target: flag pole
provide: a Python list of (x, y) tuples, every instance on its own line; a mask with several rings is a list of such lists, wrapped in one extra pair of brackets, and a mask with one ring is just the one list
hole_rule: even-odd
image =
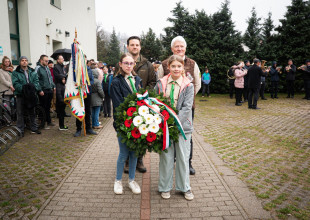
[[(86, 136), (86, 129), (85, 126), (86, 128), (85, 123), (85, 116), (83, 119), (83, 124), (84, 136)], [(75, 27), (75, 38), (77, 42), (77, 30)], [(84, 109), (86, 115), (85, 106), (85, 101), (84, 103)]]

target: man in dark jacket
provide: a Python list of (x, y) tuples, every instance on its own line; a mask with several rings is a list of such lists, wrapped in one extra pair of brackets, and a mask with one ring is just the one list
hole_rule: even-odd
[(102, 86), (104, 93), (105, 99), (104, 97), (103, 108), (104, 117), (111, 117), (111, 98), (109, 92), (109, 85), (112, 83), (110, 82), (112, 79), (110, 75), (112, 75), (108, 73), (108, 67), (105, 65), (102, 70), (103, 70), (103, 75)]
[(310, 100), (310, 60), (306, 60), (306, 65), (304, 65), (297, 69), (301, 69), (303, 73), (304, 86), (305, 90), (305, 97), (302, 99), (305, 99)]
[[(28, 66), (28, 61), (27, 57), (23, 56), (19, 58), (19, 64), (20, 64), (12, 74), (12, 82), (14, 89), (15, 87), (14, 95), (16, 95), (17, 120), (17, 127), (21, 130), (22, 134), (23, 137), (24, 133), (24, 126), (25, 128), (24, 119), (24, 111), (28, 111), (28, 113), (30, 117), (30, 123), (31, 133), (41, 134), (41, 132), (39, 131), (35, 122), (35, 103), (32, 103), (32, 106), (29, 108), (26, 107), (27, 101), (25, 99), (23, 90), (24, 86), (30, 84), (34, 85), (36, 92), (39, 92), (40, 95), (43, 95), (43, 91), (41, 91), (37, 74), (36, 73), (33, 69)], [(36, 96), (36, 94), (32, 95)]]
[[(132, 36), (127, 39), (127, 48), (128, 52), (132, 55), (136, 63), (134, 70), (142, 80), (142, 87), (146, 89), (148, 86), (151, 90), (155, 87), (156, 81), (156, 76), (153, 65), (145, 58), (140, 54), (141, 48), (141, 41), (139, 37), (137, 36)], [(137, 170), (142, 173), (146, 172), (147, 171), (143, 163), (143, 157), (139, 155), (137, 163)], [(129, 169), (128, 163), (128, 159), (127, 159), (124, 170), (125, 173), (127, 173)], [(117, 63), (115, 70), (117, 74), (119, 67), (119, 66)]]
[(249, 91), (248, 100), (248, 108), (251, 109), (259, 109), (257, 106), (258, 96), (259, 98), (259, 92), (261, 80), (261, 76), (265, 75), (264, 74), (260, 66), (261, 63), (259, 59), (254, 59), (254, 64), (248, 71), (249, 78), (248, 79), (248, 87)]
[[(247, 102), (248, 100), (248, 75), (247, 73), (244, 77), (244, 87), (243, 92), (244, 102)], [(246, 59), (244, 68), (247, 70), (249, 70), (250, 66), (251, 68), (250, 62), (251, 61), (247, 60)]]
[(55, 90), (55, 87), (52, 76), (48, 67), (48, 56), (44, 55), (41, 55), (40, 58), (39, 62), (37, 63), (36, 72), (37, 72), (40, 86), (40, 90), (42, 90), (44, 94), (39, 96), (40, 104), (44, 109), (45, 111), (47, 125), (44, 129), (50, 129), (49, 125), (50, 126), (54, 126), (54, 125), (51, 120), (50, 114), (51, 102), (53, 98), (53, 94)]
[(293, 62), (290, 58), (288, 61), (288, 66), (286, 66), (285, 70), (286, 74), (287, 90), (288, 94), (287, 98), (294, 98), (294, 83), (295, 79), (296, 67), (297, 66), (293, 65)]
[(280, 68), (277, 67), (277, 63), (278, 62), (274, 61), (272, 62), (272, 66), (269, 73), (271, 77), (271, 96), (272, 100), (274, 98), (278, 99), (277, 92), (278, 94), (278, 86), (280, 78), (279, 77), (280, 71), (279, 73), (280, 69)]

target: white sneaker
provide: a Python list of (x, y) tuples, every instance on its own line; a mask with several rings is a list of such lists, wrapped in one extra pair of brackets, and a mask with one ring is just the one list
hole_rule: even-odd
[(190, 191), (192, 190), (188, 190), (188, 191), (184, 193), (184, 196), (186, 200), (190, 200), (189, 201), (194, 199), (194, 196), (192, 192)]
[(161, 197), (164, 199), (170, 199), (170, 191), (166, 192), (162, 192), (161, 194)]
[(117, 194), (123, 194), (123, 189), (122, 182), (120, 181), (115, 181), (114, 186), (114, 193)]
[(134, 194), (140, 194), (141, 192), (141, 190), (137, 182), (133, 181), (130, 181), (129, 183), (129, 187), (132, 191)]

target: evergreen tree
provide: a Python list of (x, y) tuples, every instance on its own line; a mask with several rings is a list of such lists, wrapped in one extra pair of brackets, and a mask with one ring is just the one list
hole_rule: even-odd
[(270, 11), (268, 14), (268, 18), (266, 19), (265, 20), (262, 27), (262, 35), (261, 54), (262, 55), (261, 59), (267, 60), (270, 65), (272, 61), (277, 59), (277, 57), (279, 49), (277, 46), (276, 36), (273, 34), (272, 33), (274, 30), (275, 26), (273, 25), (272, 14)]
[(235, 26), (232, 20), (232, 14), (229, 8), (229, 2), (230, 1), (226, 0), (222, 5), (219, 11), (212, 15), (212, 20), (214, 32), (214, 43), (211, 48), (213, 52), (212, 62), (208, 65), (210, 70), (213, 72), (214, 86), (215, 86), (214, 91), (217, 92), (224, 92), (228, 90), (228, 85), (226, 79), (227, 79), (226, 74), (229, 67), (233, 65), (236, 61), (242, 58), (244, 53), (241, 43), (241, 33), (235, 30)]
[(114, 65), (119, 62), (120, 56), (120, 43), (118, 39), (114, 28), (113, 27), (113, 31), (111, 35), (109, 45), (108, 43), (107, 58), (104, 60), (110, 65)]
[[(287, 7), (287, 11), (284, 18), (280, 20), (281, 25), (275, 29), (279, 32), (278, 41), (280, 45), (279, 56), (279, 61), (281, 65), (286, 66), (288, 59), (293, 59), (295, 65), (298, 66), (304, 64), (305, 60), (310, 57), (310, 45), (309, 41), (310, 37), (310, 1), (296, 0), (292, 0), (291, 5)], [(303, 87), (303, 83), (301, 73), (297, 71), (295, 85), (295, 89), (300, 91)]]
[(105, 33), (101, 26), (102, 25), (97, 25), (96, 33), (97, 47), (97, 56), (98, 60), (103, 61), (105, 61), (105, 59), (107, 55), (107, 38)]
[(141, 37), (141, 54), (145, 57), (150, 61), (152, 62), (160, 59), (160, 57), (162, 53), (162, 46), (160, 41), (156, 36), (152, 29), (150, 27), (146, 35), (142, 34)]
[(164, 28), (166, 34), (167, 35), (163, 36), (162, 43), (166, 50), (165, 51), (165, 57), (171, 55), (171, 49), (170, 51), (171, 46), (171, 42), (173, 38), (179, 35), (184, 37), (187, 41), (187, 37), (190, 29), (193, 23), (192, 21), (192, 17), (189, 12), (187, 8), (186, 10), (182, 4), (182, 0), (181, 2), (176, 3), (176, 7), (171, 11), (173, 16), (174, 17), (170, 18), (166, 19), (170, 22), (171, 22), (172, 26)]
[(260, 58), (261, 56), (261, 50), (260, 52), (261, 47), (262, 46), (260, 46), (262, 42), (261, 31), (260, 22), (261, 18), (258, 18), (257, 15), (255, 8), (256, 7), (253, 7), (251, 13), (251, 17), (247, 20), (248, 26), (244, 35), (243, 40), (246, 46), (249, 47), (250, 51), (248, 53), (248, 57), (250, 57), (250, 59), (256, 58)]

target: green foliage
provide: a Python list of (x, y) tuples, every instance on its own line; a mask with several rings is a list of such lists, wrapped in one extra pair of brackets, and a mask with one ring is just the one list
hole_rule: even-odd
[[(134, 93), (129, 95), (125, 98), (124, 102), (119, 105), (116, 110), (115, 125), (117, 131), (117, 135), (122, 138), (123, 143), (126, 143), (127, 147), (135, 152), (137, 156), (144, 155), (147, 151), (151, 152), (162, 153), (163, 141), (163, 130), (160, 128), (156, 135), (156, 140), (152, 142), (148, 142), (146, 139), (146, 135), (142, 134), (140, 138), (136, 139), (132, 136), (131, 132), (134, 128), (133, 122), (129, 128), (125, 126), (125, 119), (132, 119), (140, 114), (137, 112), (140, 106), (137, 103), (137, 97)], [(169, 131), (169, 135), (170, 139), (174, 142), (178, 142), (179, 135), (179, 131), (173, 118), (171, 117), (167, 120)], [(148, 90), (149, 96), (150, 97), (156, 98), (169, 106), (177, 113), (177, 110), (169, 105), (167, 99), (161, 94), (156, 94), (154, 90)], [(127, 109), (130, 107), (136, 107), (137, 111), (134, 112), (132, 116), (127, 116)], [(138, 93), (142, 94), (147, 90), (143, 89), (139, 89)], [(158, 106), (161, 111), (166, 109), (162, 106)], [(163, 151), (167, 153), (167, 150)]]
[(118, 39), (114, 28), (113, 31), (111, 35), (110, 41), (108, 45), (107, 54), (107, 56), (105, 60), (106, 63), (109, 64), (115, 65), (119, 61), (120, 57), (120, 43)]
[(158, 60), (160, 60), (160, 56), (161, 56), (163, 51), (162, 47), (161, 42), (156, 36), (152, 29), (150, 27), (149, 30), (146, 34), (142, 34), (141, 37), (141, 54), (145, 57), (151, 62)]

